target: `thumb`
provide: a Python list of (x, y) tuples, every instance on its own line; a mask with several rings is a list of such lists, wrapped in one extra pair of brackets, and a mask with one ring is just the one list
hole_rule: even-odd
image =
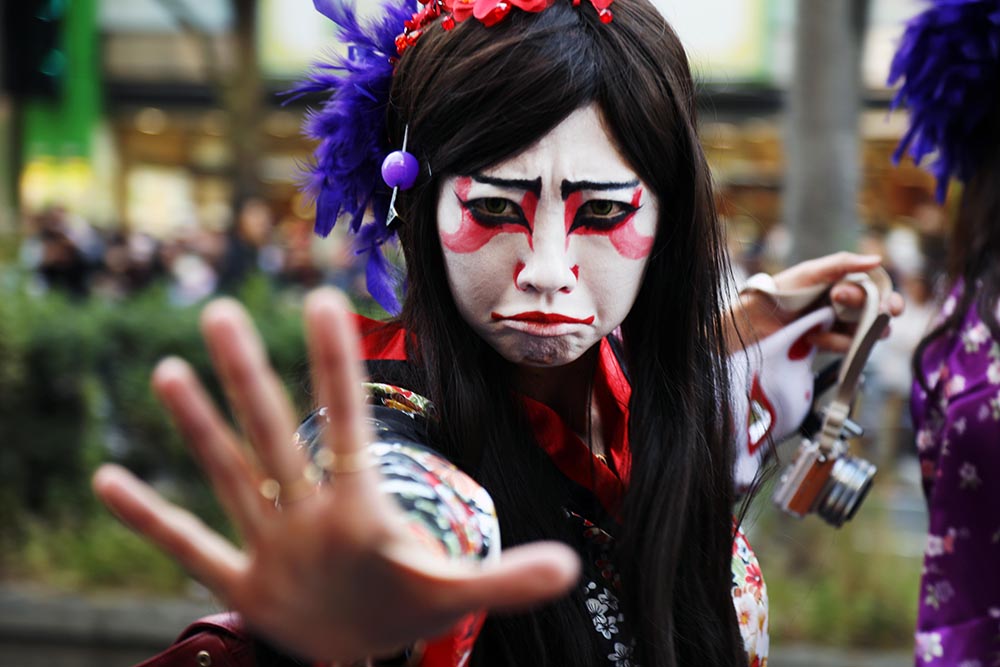
[(578, 554), (565, 544), (557, 542), (536, 542), (503, 551), (499, 560), (480, 564), (468, 564), (428, 557), (424, 562), (414, 562), (412, 550), (395, 554), (393, 548), (383, 549), (383, 555), (414, 575), (425, 580), (432, 595), (442, 607), (458, 614), (485, 609), (507, 612), (521, 611), (564, 595), (578, 580), (581, 568)]

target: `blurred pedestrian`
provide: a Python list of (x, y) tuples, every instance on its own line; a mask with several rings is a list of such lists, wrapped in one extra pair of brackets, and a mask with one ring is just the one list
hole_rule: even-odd
[(56, 290), (78, 299), (85, 298), (89, 292), (90, 267), (87, 254), (75, 241), (69, 226), (67, 210), (59, 206), (52, 206), (38, 213), (31, 221), (33, 231), (22, 247), (21, 254), (22, 261), (33, 271), (42, 290)]
[(217, 266), (219, 291), (226, 293), (235, 293), (250, 275), (256, 272), (262, 272), (269, 276), (274, 276), (281, 270), (283, 261), (279, 250), (273, 242), (273, 214), (267, 202), (257, 197), (250, 197), (243, 200), (237, 207), (236, 221), (224, 236), (224, 249)]

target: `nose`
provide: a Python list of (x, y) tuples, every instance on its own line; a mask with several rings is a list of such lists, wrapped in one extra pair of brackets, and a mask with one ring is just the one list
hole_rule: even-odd
[(570, 256), (565, 232), (557, 226), (546, 226), (547, 230), (536, 224), (532, 247), (517, 265), (514, 278), (517, 289), (521, 291), (532, 291), (542, 294), (548, 294), (560, 292), (568, 293), (574, 289), (578, 281), (579, 269)]

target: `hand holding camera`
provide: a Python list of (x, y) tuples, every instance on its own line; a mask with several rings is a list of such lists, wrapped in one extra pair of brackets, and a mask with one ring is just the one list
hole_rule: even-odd
[(848, 438), (859, 436), (862, 430), (848, 418), (861, 377), (861, 372), (874, 344), (881, 336), (891, 318), (884, 302), (892, 292), (891, 281), (883, 269), (877, 268), (864, 274), (850, 274), (845, 280), (855, 283), (864, 290), (866, 298), (850, 347), (840, 369), (833, 401), (824, 410), (819, 432), (803, 439), (795, 458), (782, 474), (773, 497), (774, 501), (782, 510), (800, 518), (813, 512), (837, 528), (853, 517), (870, 488), (877, 469), (869, 461), (850, 455)]

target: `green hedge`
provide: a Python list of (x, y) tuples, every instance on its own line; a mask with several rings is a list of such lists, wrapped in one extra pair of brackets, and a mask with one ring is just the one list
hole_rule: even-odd
[[(24, 287), (23, 281), (9, 275), (0, 288), (0, 443), (0, 538), (7, 546), (23, 544), (31, 534), (37, 535), (37, 524), (72, 526), (91, 519), (98, 510), (89, 486), (89, 476), (101, 461), (117, 461), (161, 487), (216, 525), (222, 525), (221, 516), (195, 465), (148, 386), (149, 376), (157, 361), (168, 355), (180, 355), (192, 364), (216, 398), (220, 395), (198, 329), (200, 306), (180, 307), (170, 303), (166, 290), (155, 288), (126, 302), (110, 303), (95, 300), (73, 302), (57, 294), (32, 295)], [(238, 296), (256, 320), (278, 374), (284, 378), (302, 412), (308, 407), (308, 375), (298, 299), (277, 294), (263, 278), (253, 278)]]
[(891, 472), (886, 472), (878, 480), (856, 516), (837, 530), (813, 515), (800, 520), (783, 514), (771, 502), (772, 486), (768, 484), (757, 497), (745, 525), (750, 528), (749, 539), (759, 558), (770, 601), (770, 629), (773, 643), (807, 643), (846, 647), (863, 647), (902, 650), (911, 648), (916, 619), (922, 562), (921, 554), (900, 548), (900, 528), (895, 524), (889, 502), (896, 492)]

